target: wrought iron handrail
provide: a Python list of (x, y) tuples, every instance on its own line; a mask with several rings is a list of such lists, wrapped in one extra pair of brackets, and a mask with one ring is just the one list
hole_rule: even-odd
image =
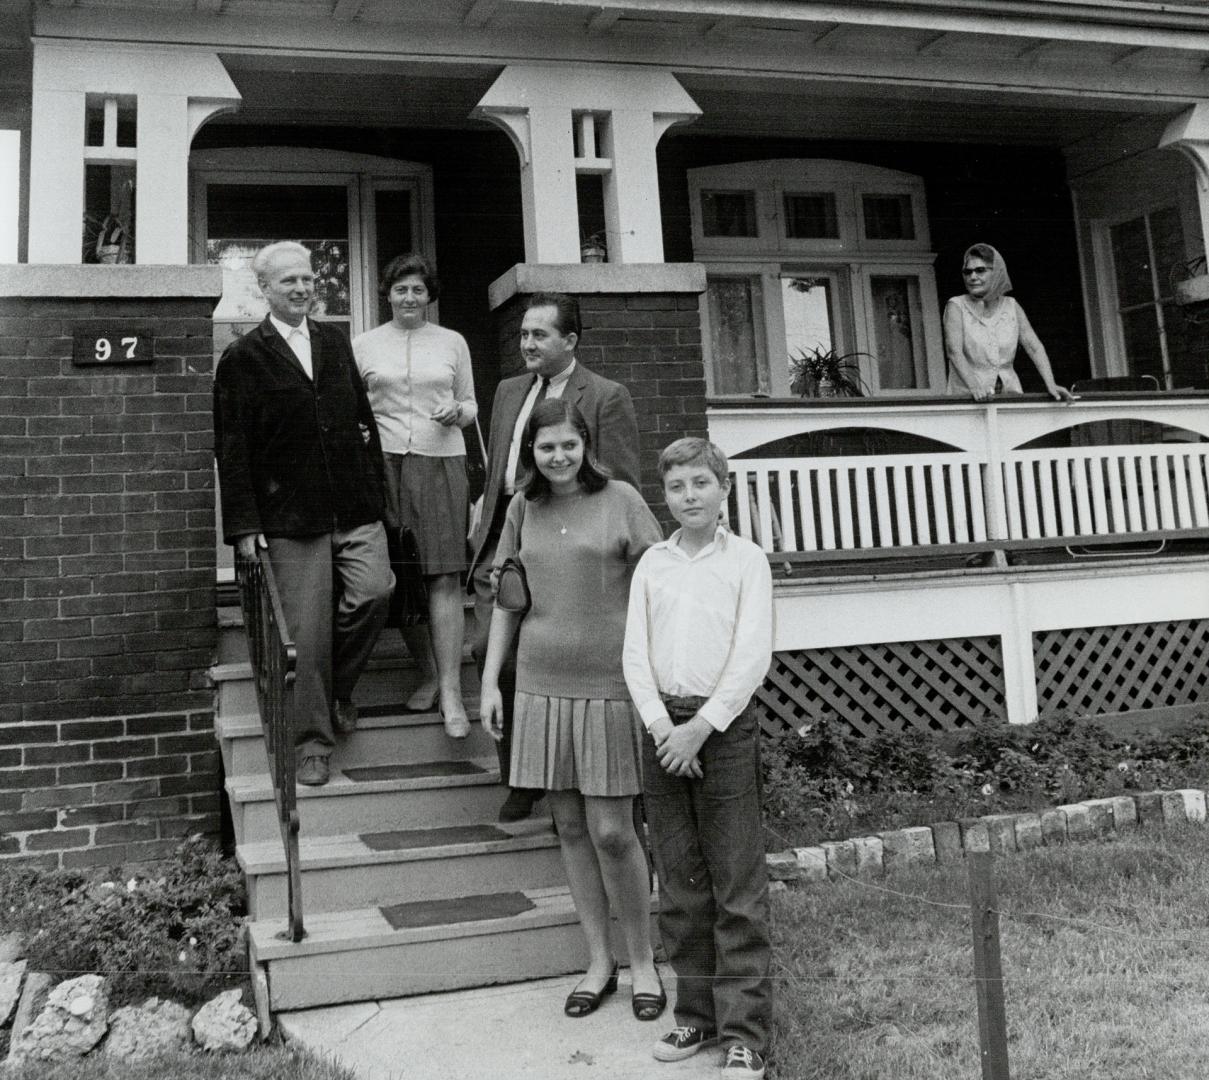
[(255, 558), (236, 557), (236, 574), (259, 712), (263, 728), (286, 860), (288, 896), (288, 928), (285, 936), (294, 943), (304, 938), (299, 844), (299, 818), (295, 783), (294, 724), (294, 689), (297, 657), (295, 645), (289, 636), (280, 597), (267, 552), (259, 550)]

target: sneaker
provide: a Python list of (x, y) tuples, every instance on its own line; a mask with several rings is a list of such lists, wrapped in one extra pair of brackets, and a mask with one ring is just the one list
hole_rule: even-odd
[(350, 700), (345, 701), (335, 700), (332, 710), (332, 724), (334, 729), (338, 734), (347, 736), (353, 734), (358, 729), (358, 712), (356, 704)]
[(653, 1056), (657, 1061), (672, 1062), (682, 1060), (692, 1056), (715, 1041), (717, 1037), (692, 1026), (678, 1026), (654, 1044), (652, 1051)]
[(296, 773), (297, 784), (308, 786), (322, 786), (329, 782), (330, 774), (329, 764), (327, 756), (317, 755), (304, 755), (299, 760)]
[(726, 1058), (721, 1070), (722, 1080), (762, 1080), (765, 1074), (765, 1064), (761, 1055), (745, 1045), (738, 1043), (729, 1046), (726, 1053)]

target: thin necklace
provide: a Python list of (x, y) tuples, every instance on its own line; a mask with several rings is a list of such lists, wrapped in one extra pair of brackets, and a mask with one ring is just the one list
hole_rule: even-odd
[[(554, 510), (554, 514), (560, 525), (559, 531), (560, 535), (566, 535), (568, 530), (566, 522), (562, 517), (557, 510)], [(583, 497), (584, 493), (581, 489), (577, 491), (563, 496), (554, 495), (555, 498), (572, 499), (579, 499)]]

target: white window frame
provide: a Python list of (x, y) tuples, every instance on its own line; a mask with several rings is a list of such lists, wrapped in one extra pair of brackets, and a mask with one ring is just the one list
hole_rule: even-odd
[[(190, 216), (190, 256), (192, 263), (206, 262), (207, 210), (206, 187), (212, 183), (253, 185), (259, 183), (345, 185), (348, 195), (350, 278), (350, 333), (354, 336), (378, 324), (376, 231), (374, 225), (374, 192), (381, 189), (408, 190), (412, 196), (412, 233), (418, 249), (435, 258), (432, 167), (424, 164), (353, 153), (293, 147), (251, 147), (195, 151), (190, 158), (191, 209)], [(430, 319), (439, 323), (439, 307), (434, 304)]]
[[(1190, 221), (1185, 199), (1169, 194), (1105, 218), (1091, 221), (1092, 247), (1104, 342), (1104, 376), (1126, 376), (1130, 375), (1119, 303), (1117, 269), (1113, 252), (1111, 230), (1115, 227), (1139, 218), (1145, 218), (1149, 244), (1149, 216), (1166, 209), (1175, 209), (1179, 216), (1184, 238), (1185, 257), (1189, 257), (1190, 239), (1196, 235), (1195, 226)], [(1164, 373), (1168, 389), (1172, 380), (1167, 357), (1167, 346), (1164, 333), (1160, 342), (1164, 357)], [(1157, 273), (1152, 266), (1152, 281), (1159, 285), (1159, 300), (1163, 298), (1162, 283), (1157, 281)], [(1160, 310), (1158, 316), (1161, 321), (1165, 314)]]
[[(915, 375), (926, 374), (927, 384), (916, 389), (892, 391), (897, 395), (931, 396), (943, 391), (946, 376), (934, 266), (923, 179), (912, 174), (853, 162), (824, 159), (777, 159), (688, 170), (694, 258), (705, 265), (710, 276), (759, 275), (763, 283), (764, 323), (755, 334), (769, 351), (770, 393), (776, 398), (790, 395), (788, 361), (771, 353), (785, 338), (779, 279), (784, 276), (832, 276), (843, 286), (835, 291), (834, 347), (840, 352), (873, 352), (875, 338), (869, 277), (874, 276), (914, 276), (919, 284), (924, 358)], [(758, 233), (757, 237), (706, 237), (700, 196), (702, 191), (754, 191)], [(827, 192), (835, 195), (838, 238), (789, 238), (784, 203), (785, 194)], [(863, 195), (909, 195), (915, 236), (908, 240), (869, 240), (864, 237), (863, 199)], [(709, 393), (713, 393), (713, 373), (707, 300), (701, 299), (701, 322)], [(861, 375), (873, 394), (878, 391), (877, 362), (870, 354), (859, 361)]]

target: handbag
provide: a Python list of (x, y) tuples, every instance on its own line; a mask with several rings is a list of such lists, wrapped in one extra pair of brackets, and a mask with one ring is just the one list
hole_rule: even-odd
[(395, 577), (395, 585), (390, 604), (386, 625), (401, 629), (416, 626), (428, 619), (428, 590), (414, 533), (406, 526), (401, 526), (397, 529), (387, 529), (388, 550), (391, 569)]
[(522, 615), (526, 614), (531, 606), (532, 600), (525, 568), (519, 556), (523, 540), (524, 512), (525, 502), (522, 498), (516, 539), (518, 554), (504, 559), (498, 570), (495, 587), (495, 603), (503, 610)]
[(531, 608), (531, 597), (525, 569), (518, 557), (507, 557), (499, 568), (495, 601), (497, 606), (506, 611), (524, 615)]

